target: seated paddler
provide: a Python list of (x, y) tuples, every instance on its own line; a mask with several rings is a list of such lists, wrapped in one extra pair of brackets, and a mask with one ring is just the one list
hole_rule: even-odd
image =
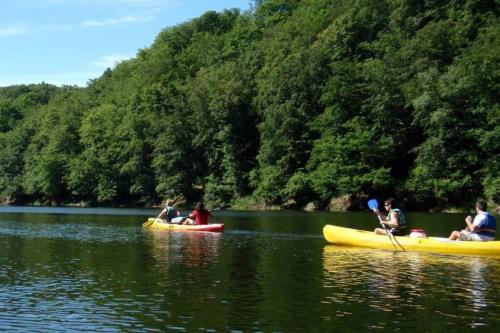
[(388, 231), (393, 235), (400, 236), (406, 235), (406, 219), (404, 214), (400, 208), (396, 208), (396, 203), (394, 198), (389, 198), (384, 201), (384, 208), (389, 213), (385, 216), (377, 209), (372, 210), (378, 215), (383, 228), (377, 228), (373, 231), (377, 234), (383, 235), (387, 235)]
[(176, 218), (179, 214), (179, 211), (175, 208), (175, 204), (173, 200), (169, 199), (167, 199), (165, 203), (165, 207), (160, 213), (157, 218), (163, 219), (161, 218), (165, 219), (167, 223), (171, 223), (172, 219)]
[(451, 240), (474, 241), (491, 241), (495, 239), (496, 231), (496, 220), (494, 216), (487, 212), (487, 201), (480, 198), (476, 203), (475, 207), (477, 215), (472, 220), (472, 216), (468, 216), (465, 218), (466, 228), (460, 231), (453, 231), (448, 238)]

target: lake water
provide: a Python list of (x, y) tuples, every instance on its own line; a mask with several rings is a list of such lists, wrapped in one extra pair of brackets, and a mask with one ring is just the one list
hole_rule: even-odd
[[(155, 216), (159, 211), (145, 209), (41, 208), (27, 207), (0, 207), (0, 331), (13, 332), (331, 332), (500, 332), (500, 258), (388, 251), (338, 247), (327, 244), (322, 235), (322, 227), (328, 223), (368, 230), (376, 228), (376, 217), (367, 213), (240, 212), (234, 211), (219, 212), (217, 217), (227, 225), (225, 233), (173, 233), (142, 230), (141, 225), (148, 216)], [(463, 228), (463, 214), (407, 214), (412, 227), (424, 227), (429, 235), (446, 236), (454, 229)]]

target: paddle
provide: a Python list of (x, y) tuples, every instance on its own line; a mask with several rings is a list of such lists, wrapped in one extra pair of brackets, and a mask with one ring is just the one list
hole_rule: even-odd
[(180, 194), (178, 195), (173, 199), (172, 204), (174, 206), (181, 202), (185, 202), (186, 200), (186, 199), (183, 194)]
[(368, 206), (371, 210), (375, 210), (378, 209), (378, 203), (376, 199), (370, 199), (368, 202)]
[[(180, 217), (173, 218), (171, 222), (172, 223), (182, 223), (186, 218), (187, 220), (188, 216), (178, 216)], [(212, 210), (213, 211), (217, 211), (230, 208), (232, 206), (229, 204), (226, 204), (219, 206)], [(221, 223), (223, 222), (216, 221), (214, 222)]]
[[(229, 204), (226, 204), (219, 206), (212, 210), (212, 212), (215, 211), (223, 210), (226, 209), (231, 208), (231, 205)], [(221, 224), (224, 223), (219, 219), (220, 220), (215, 220), (214, 218), (214, 221)]]
[(394, 245), (394, 241), (400, 246), (403, 251), (405, 251), (405, 250), (397, 240), (392, 233), (386, 226), (383, 222), (379, 214), (378, 214), (374, 211), (378, 210), (378, 203), (376, 199), (370, 199), (368, 202), (368, 206), (371, 210), (375, 212), (379, 220), (379, 222), (382, 226), (390, 240), (395, 249), (398, 250), (395, 244)]
[(223, 205), (222, 205), (212, 210), (212, 211), (216, 211), (226, 209), (231, 208), (231, 205), (229, 204), (225, 204)]
[(156, 218), (151, 218), (149, 219), (144, 223), (143, 224), (142, 226), (144, 227), (148, 227), (154, 223), (155, 221), (160, 220), (162, 219)]

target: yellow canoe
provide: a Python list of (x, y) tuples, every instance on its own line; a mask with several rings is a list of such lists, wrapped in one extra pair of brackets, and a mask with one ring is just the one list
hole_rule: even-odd
[(217, 224), (195, 225), (187, 225), (168, 223), (163, 220), (159, 218), (149, 218), (142, 226), (146, 228), (157, 230), (174, 231), (199, 231), (218, 232), (222, 232), (224, 229), (224, 224), (219, 223)]
[(339, 245), (373, 248), (401, 251), (418, 251), (457, 254), (487, 255), (500, 256), (500, 241), (490, 241), (486, 242), (478, 241), (452, 241), (445, 238), (432, 237), (426, 238), (412, 238), (408, 236), (394, 236), (392, 239), (385, 235), (377, 235), (372, 231), (366, 231), (353, 229), (331, 225), (326, 225), (323, 229), (323, 233), (325, 238), (329, 243)]

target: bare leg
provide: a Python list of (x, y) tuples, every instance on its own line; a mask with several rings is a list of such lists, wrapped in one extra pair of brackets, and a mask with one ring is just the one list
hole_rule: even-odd
[(450, 234), (449, 239), (452, 240), (456, 240), (460, 239), (460, 232), (458, 231), (454, 231)]
[(374, 230), (375, 234), (382, 235), (387, 235), (387, 233), (384, 229), (380, 228), (377, 228)]

